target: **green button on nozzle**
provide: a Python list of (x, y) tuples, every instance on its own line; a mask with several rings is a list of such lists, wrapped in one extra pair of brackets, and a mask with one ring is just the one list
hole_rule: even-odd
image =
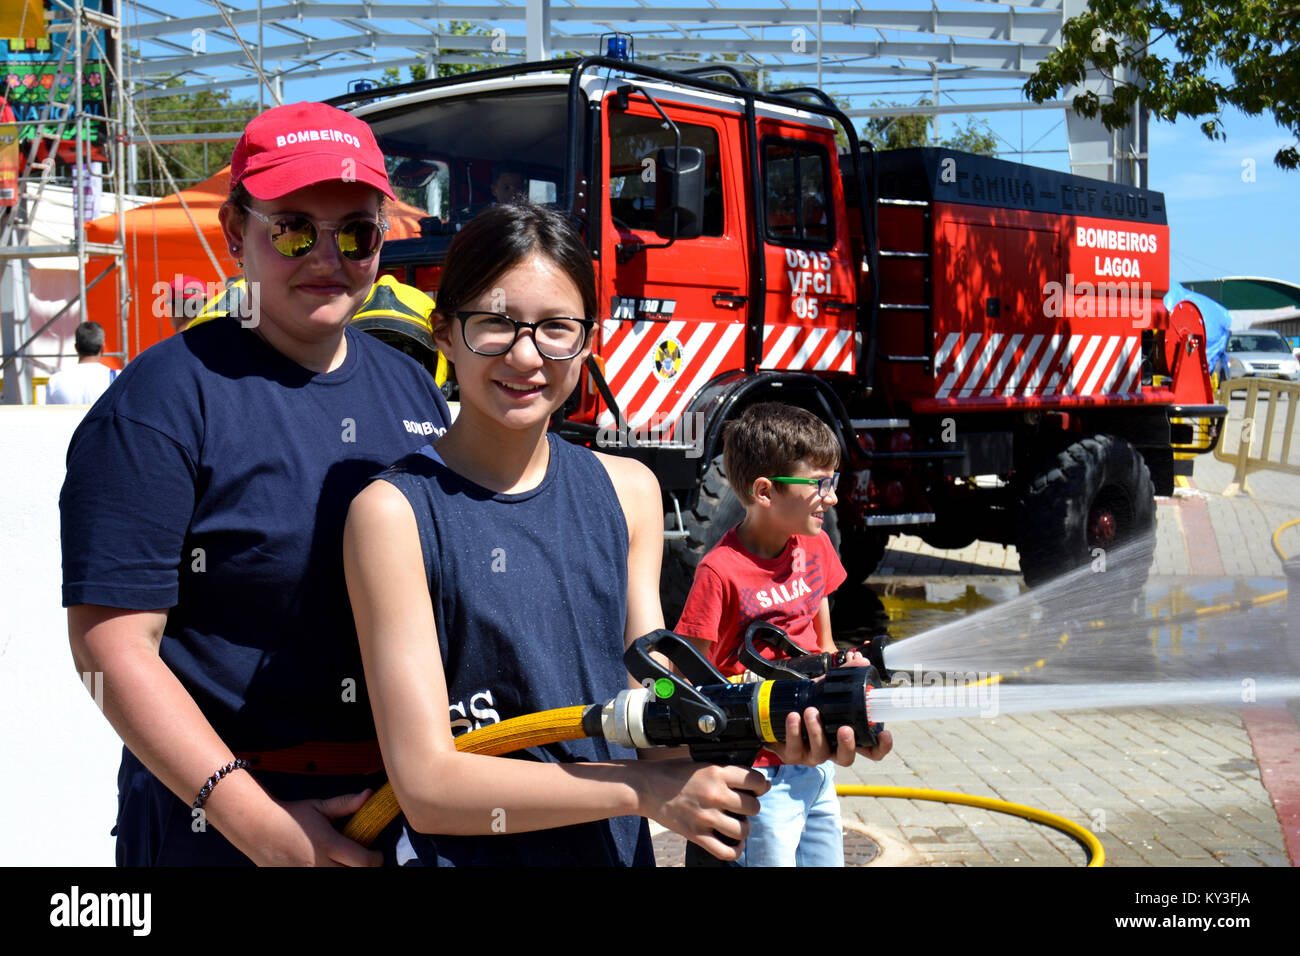
[(670, 698), (674, 693), (674, 686), (672, 681), (667, 678), (658, 678), (654, 684), (654, 690), (657, 698), (664, 699)]

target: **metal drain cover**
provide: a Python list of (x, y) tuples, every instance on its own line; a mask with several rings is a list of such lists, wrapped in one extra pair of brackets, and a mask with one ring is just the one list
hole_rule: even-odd
[[(880, 846), (865, 834), (855, 829), (845, 828), (843, 832), (844, 852), (846, 866), (865, 866), (874, 860), (880, 853)], [(653, 846), (657, 864), (661, 867), (683, 867), (686, 839), (671, 831), (664, 831), (653, 837)]]
[(865, 866), (877, 858), (881, 852), (880, 846), (864, 833), (858, 830), (846, 828), (842, 831), (843, 835), (845, 866)]

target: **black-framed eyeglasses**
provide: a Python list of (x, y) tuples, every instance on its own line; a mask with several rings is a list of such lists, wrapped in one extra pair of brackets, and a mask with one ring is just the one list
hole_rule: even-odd
[(298, 258), (308, 255), (314, 248), (322, 229), (333, 231), (339, 254), (350, 261), (364, 261), (373, 257), (379, 250), (389, 226), (387, 220), (361, 218), (340, 222), (318, 220), (301, 213), (284, 213), (270, 216), (244, 205), (244, 210), (267, 225), (270, 244), (275, 251), (286, 258)]
[(463, 339), (467, 347), (474, 353), (486, 356), (503, 355), (513, 347), (521, 330), (526, 328), (531, 330), (535, 347), (542, 357), (556, 361), (570, 359), (582, 352), (591, 329), (595, 323), (592, 319), (561, 316), (547, 317), (535, 322), (523, 322), (503, 313), (476, 311), (456, 311), (456, 316), (461, 319)]
[(801, 484), (816, 485), (818, 497), (826, 498), (836, 489), (840, 475), (838, 471), (828, 477), (818, 478), (804, 478), (767, 476), (771, 481), (788, 484)]

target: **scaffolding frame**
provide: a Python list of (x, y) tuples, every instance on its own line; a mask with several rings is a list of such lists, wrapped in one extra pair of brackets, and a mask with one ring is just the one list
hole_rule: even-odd
[[(120, 19), (111, 13), (113, 0), (103, 0), (102, 8), (88, 7), (85, 0), (50, 0), (54, 16), (45, 24), (49, 36), (65, 35), (54, 77), (72, 76), (72, 96), (60, 103), (58, 82), (52, 82), (27, 154), (27, 163), (19, 182), (19, 204), (5, 208), (0, 216), (0, 341), (3, 345), (0, 372), (4, 382), (2, 404), (26, 404), (32, 401), (32, 355), (28, 350), (46, 328), (58, 320), (78, 302), (86, 319), (87, 291), (113, 275), (118, 287), (116, 324), (122, 349), (105, 354), (126, 361), (130, 358), (127, 321), (131, 294), (126, 267), (124, 205), (126, 182), (122, 145), (127, 139), (120, 79), (123, 75)], [(46, 187), (54, 181), (60, 146), (69, 141), (73, 148), (74, 237), (70, 243), (34, 243), (29, 240)], [(28, 298), (28, 272), (33, 259), (71, 256), (76, 258), (78, 295), (38, 328), (31, 328)], [(107, 166), (103, 178), (112, 180), (117, 229), (115, 243), (90, 243), (86, 237), (86, 185), (90, 182), (91, 130), (97, 124), (103, 129), (100, 141)], [(103, 114), (88, 112), (83, 97), (83, 79), (90, 62), (101, 62), (106, 70)], [(87, 284), (86, 269), (88, 256), (110, 257), (110, 266)], [(42, 142), (47, 147), (44, 159), (37, 159)]]
[[(1097, 74), (1045, 105), (1025, 102), (1019, 88), (1041, 61), (1060, 45), (1064, 23), (1084, 10), (1088, 0), (977, 0), (973, 2), (896, 0), (912, 9), (879, 9), (867, 0), (777, 0), (780, 6), (723, 7), (715, 0), (701, 0), (692, 7), (666, 7), (651, 0), (482, 0), (446, 4), (438, 0), (193, 0), (203, 13), (178, 15), (140, 0), (126, 0), (134, 13), (126, 31), (146, 72), (156, 76), (186, 76), (190, 91), (256, 88), (259, 102), (280, 102), (285, 82), (302, 75), (354, 77), (381, 69), (447, 65), (505, 66), (566, 55), (603, 53), (594, 47), (600, 34), (618, 31), (633, 35), (638, 55), (663, 58), (661, 65), (723, 59), (749, 72), (814, 75), (817, 87), (850, 100), (849, 117), (921, 114), (937, 118), (950, 113), (979, 115), (993, 111), (1058, 109), (1066, 113), (1071, 172), (1124, 184), (1146, 187), (1145, 114), (1139, 113), (1135, 126), (1112, 133), (1097, 120), (1072, 114), (1073, 95), (1088, 89), (1108, 97), (1115, 83)], [(853, 100), (871, 92), (849, 88), (867, 78), (919, 86), (908, 95), (931, 100), (886, 108), (865, 106)], [(992, 78), (1015, 82), (1007, 97), (984, 102), (956, 102), (963, 83)], [(168, 93), (145, 86), (136, 93), (141, 100)], [(468, 36), (446, 27), (454, 21), (472, 26)]]

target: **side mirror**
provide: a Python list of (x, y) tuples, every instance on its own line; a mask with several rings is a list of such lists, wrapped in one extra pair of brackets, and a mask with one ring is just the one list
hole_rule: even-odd
[[(655, 193), (655, 231), (658, 236), (669, 240), (694, 238), (701, 235), (704, 215), (705, 169), (705, 152), (699, 147), (659, 148), (656, 160)], [(674, 186), (676, 191), (676, 202), (674, 205)]]

